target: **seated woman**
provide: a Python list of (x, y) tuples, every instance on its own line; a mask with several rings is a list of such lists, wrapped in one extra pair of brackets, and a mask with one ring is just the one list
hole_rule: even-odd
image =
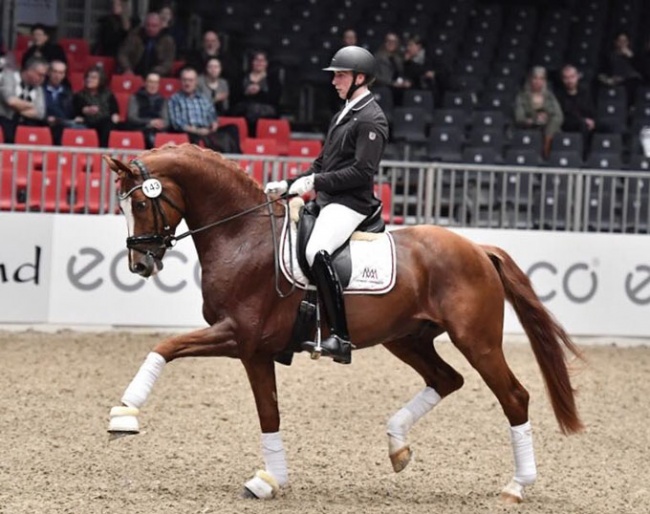
[(229, 110), (229, 98), (230, 94), (228, 81), (221, 76), (222, 70), (221, 62), (216, 56), (208, 59), (205, 68), (204, 73), (199, 76), (198, 81), (198, 88), (200, 93), (213, 102), (218, 115), (223, 115)]
[(249, 133), (254, 134), (257, 118), (278, 118), (279, 104), (281, 93), (279, 80), (269, 70), (269, 65), (266, 53), (258, 50), (252, 56), (250, 63), (250, 70), (244, 77), (242, 84), (243, 99), (233, 108), (233, 115), (245, 117), (249, 126)]
[(99, 142), (101, 147), (107, 147), (110, 130), (120, 121), (119, 110), (116, 98), (106, 85), (106, 79), (102, 67), (93, 67), (86, 71), (84, 79), (84, 88), (74, 95), (73, 102), (75, 117), (75, 121), (89, 128), (94, 128), (98, 134)]
[(517, 126), (521, 128), (538, 128), (544, 131), (544, 157), (548, 156), (553, 135), (560, 130), (563, 122), (563, 114), (557, 98), (547, 87), (547, 75), (544, 67), (534, 67), (530, 73), (523, 89), (516, 97), (515, 106), (515, 121)]

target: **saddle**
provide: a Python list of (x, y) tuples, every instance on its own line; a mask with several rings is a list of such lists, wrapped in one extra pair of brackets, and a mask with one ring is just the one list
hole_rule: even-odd
[[(314, 201), (310, 201), (302, 207), (297, 227), (297, 238), (296, 247), (298, 263), (305, 276), (313, 283), (313, 280), (308, 262), (305, 255), (306, 247), (316, 222), (320, 209), (319, 205)], [(342, 287), (345, 288), (349, 285), (352, 271), (352, 265), (350, 251), (350, 238), (343, 245), (332, 254), (332, 262), (337, 273)], [(380, 233), (385, 231), (385, 224), (382, 217), (382, 206), (380, 204), (371, 215), (368, 216), (359, 226), (356, 231), (361, 232)]]
[[(315, 315), (317, 299), (317, 292), (313, 289), (306, 289), (304, 297), (299, 306), (290, 341), (287, 347), (274, 357), (276, 362), (286, 365), (291, 365), (294, 353), (302, 351), (301, 342), (311, 339), (316, 329), (316, 319)], [(301, 207), (297, 227), (296, 256), (300, 267), (308, 281), (313, 282), (310, 269), (305, 256), (306, 247), (314, 227), (320, 208), (315, 201), (311, 201)], [(332, 255), (332, 262), (343, 288), (349, 285), (352, 273), (352, 263), (350, 247), (350, 238)], [(360, 224), (356, 231), (361, 232), (380, 233), (385, 231), (385, 224), (382, 217), (381, 203), (376, 210)]]

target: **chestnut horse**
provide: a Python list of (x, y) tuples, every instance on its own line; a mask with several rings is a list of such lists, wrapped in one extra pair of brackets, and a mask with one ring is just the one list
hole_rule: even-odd
[[(288, 345), (302, 294), (282, 295), (276, 285), (275, 246), (271, 225), (280, 233), (287, 208), (279, 201), (271, 202), (257, 183), (223, 155), (185, 143), (147, 151), (128, 164), (107, 156), (103, 157), (117, 176), (121, 207), (128, 220), (129, 268), (145, 278), (161, 270), (161, 260), (182, 217), (190, 229), (202, 269), (203, 315), (209, 327), (161, 341), (153, 348), (123, 395), (121, 405), (112, 408), (109, 429), (113, 438), (139, 432), (138, 414), (165, 364), (182, 357), (223, 356), (241, 359), (254, 394), (260, 424), (264, 468), (245, 484), (245, 496), (271, 499), (288, 481), (285, 452), (281, 439), (274, 357)], [(434, 338), (445, 332), (494, 393), (508, 419), (515, 466), (513, 479), (502, 489), (501, 498), (511, 502), (522, 501), (524, 487), (533, 483), (537, 474), (528, 413), (529, 395), (507, 365), (502, 348), (504, 302), (509, 300), (525, 330), (542, 373), (557, 422), (565, 435), (582, 430), (567, 367), (565, 349), (580, 357), (578, 349), (537, 298), (527, 277), (504, 250), (495, 247), (481, 246), (441, 227), (416, 226), (393, 231), (397, 260), (396, 286), (383, 295), (345, 295), (351, 339), (357, 349), (380, 344), (422, 376), (426, 387), (390, 418), (387, 426), (390, 459), (396, 473), (405, 468), (412, 454), (406, 437), (413, 424), (443, 399), (463, 386), (463, 377), (439, 356), (433, 344)], [(288, 291), (291, 284), (282, 276), (279, 283)]]

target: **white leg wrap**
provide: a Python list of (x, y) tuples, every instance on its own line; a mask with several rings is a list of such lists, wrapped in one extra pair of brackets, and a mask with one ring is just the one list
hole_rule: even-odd
[(160, 375), (166, 362), (164, 358), (159, 354), (154, 352), (150, 352), (134, 378), (126, 389), (121, 401), (125, 405), (139, 409), (143, 406), (149, 395), (155, 382)]
[(288, 482), (288, 473), (286, 460), (286, 456), (280, 432), (272, 433), (261, 433), (262, 451), (266, 469), (275, 479), (280, 487), (285, 486)]
[(246, 482), (245, 486), (257, 499), (273, 499), (277, 493), (279, 488), (277, 483), (273, 476), (271, 476), (268, 472), (260, 470), (256, 474), (252, 479)]
[(435, 407), (440, 402), (441, 398), (439, 394), (431, 387), (427, 387), (421, 391), (409, 402), (396, 413), (392, 416), (387, 425), (387, 433), (389, 437), (389, 454), (393, 454), (405, 446), (408, 433), (416, 422)]
[(533, 446), (532, 432), (530, 422), (528, 421), (522, 425), (510, 427), (510, 432), (515, 464), (515, 472), (513, 480), (523, 486), (530, 485), (535, 482), (537, 475), (536, 465)]

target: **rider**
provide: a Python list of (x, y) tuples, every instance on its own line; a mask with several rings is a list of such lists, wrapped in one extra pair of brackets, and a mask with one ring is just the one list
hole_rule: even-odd
[(348, 332), (342, 288), (331, 260), (331, 254), (347, 241), (356, 229), (381, 203), (373, 194), (374, 175), (378, 169), (388, 136), (388, 124), (385, 115), (369, 90), (375, 76), (375, 59), (371, 53), (359, 46), (345, 46), (335, 54), (329, 67), (323, 70), (334, 72), (332, 82), (340, 98), (346, 101), (345, 106), (332, 118), (322, 150), (307, 172), (290, 181), (269, 182), (265, 188), (266, 193), (303, 195), (314, 189), (320, 212), (306, 248), (306, 258), (316, 285), (321, 295), (331, 334), (321, 345), (324, 355), (332, 356), (336, 362), (351, 363), (351, 345)]

